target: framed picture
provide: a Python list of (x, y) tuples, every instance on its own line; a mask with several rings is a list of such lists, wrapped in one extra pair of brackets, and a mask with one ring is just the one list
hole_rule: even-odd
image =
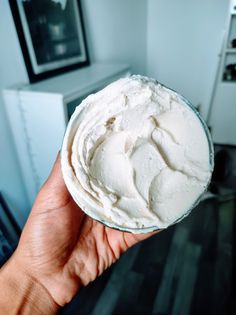
[(9, 209), (0, 191), (0, 267), (4, 264), (7, 259), (9, 258), (15, 249), (18, 243), (21, 231), (20, 228), (16, 222)]
[(31, 83), (81, 67), (89, 65), (89, 60), (80, 0), (9, 0), (24, 59), (29, 77)]

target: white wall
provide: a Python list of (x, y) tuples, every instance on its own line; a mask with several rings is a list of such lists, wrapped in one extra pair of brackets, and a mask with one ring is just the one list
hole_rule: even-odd
[(223, 34), (230, 0), (177, 0), (173, 1), (161, 0), (149, 0), (148, 5), (148, 35), (147, 40), (148, 44), (147, 61), (147, 71), (148, 75), (154, 77), (163, 83), (181, 93), (192, 101), (196, 105), (201, 104), (203, 116), (206, 117), (209, 105), (214, 80), (218, 61), (218, 54), (222, 45)]
[(146, 74), (146, 57), (147, 45), (146, 41), (147, 23), (147, 0), (83, 0), (83, 5), (89, 40), (90, 54), (93, 61), (106, 62), (118, 62), (130, 64), (134, 73)]
[[(85, 20), (85, 25), (88, 35), (91, 61), (104, 62), (120, 62), (130, 64), (134, 72), (141, 73), (145, 73), (146, 48), (147, 4), (146, 0), (107, 0), (83, 0), (83, 5)], [(0, 97), (0, 150), (1, 154), (0, 173), (0, 188), (15, 211), (15, 216), (22, 226), (29, 212), (29, 202), (25, 190), (9, 126), (3, 104), (2, 97)], [(23, 60), (17, 36), (8, 1), (0, 0), (0, 41), (1, 45), (0, 54), (0, 91), (6, 87), (21, 82), (28, 82), (28, 79)], [(23, 209), (23, 216), (19, 216), (18, 209)]]
[[(10, 207), (14, 210), (14, 214), (18, 221), (22, 226), (25, 221), (29, 209), (29, 204), (23, 182), (15, 150), (11, 133), (7, 119), (2, 98), (0, 95), (0, 151), (1, 155), (0, 170), (0, 189), (5, 197)], [(20, 82), (27, 82), (27, 77), (20, 50), (9, 6), (8, 1), (0, 0), (1, 9), (0, 10), (0, 41), (1, 45), (0, 54), (0, 91), (5, 87)], [(24, 214), (21, 216), (19, 209), (25, 209)]]

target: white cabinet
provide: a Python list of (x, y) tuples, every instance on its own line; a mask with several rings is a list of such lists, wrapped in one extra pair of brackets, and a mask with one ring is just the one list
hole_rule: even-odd
[(208, 119), (209, 124), (212, 132), (214, 143), (223, 144), (236, 145), (236, 0), (231, 0), (230, 9), (228, 19), (228, 23), (219, 63), (217, 74), (213, 91)]
[(68, 121), (76, 106), (80, 104), (81, 100), (89, 94), (96, 92), (111, 82), (121, 77), (129, 74), (129, 66), (116, 64), (94, 64), (88, 67), (64, 74), (35, 84), (23, 85), (3, 90), (3, 94), (4, 100), (15, 143), (22, 172), (29, 199), (32, 204), (39, 189), (48, 176), (62, 143), (63, 137)]

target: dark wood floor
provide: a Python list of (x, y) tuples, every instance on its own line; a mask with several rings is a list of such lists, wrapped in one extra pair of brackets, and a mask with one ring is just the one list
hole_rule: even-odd
[(94, 282), (87, 287), (82, 289), (72, 302), (63, 309), (60, 314), (97, 315), (194, 315), (213, 315), (236, 314), (235, 304), (235, 274), (233, 274), (233, 264), (235, 260), (235, 232), (236, 213), (235, 200), (226, 194), (225, 198), (205, 200), (185, 219), (180, 223), (170, 228), (134, 247), (124, 254), (119, 261)]

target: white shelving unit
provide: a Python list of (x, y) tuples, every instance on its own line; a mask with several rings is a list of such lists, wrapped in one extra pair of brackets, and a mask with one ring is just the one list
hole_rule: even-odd
[(227, 66), (231, 65), (236, 67), (236, 47), (232, 47), (232, 41), (236, 39), (236, 0), (231, 0), (226, 31), (221, 53), (220, 55), (218, 69), (214, 86), (212, 96), (208, 118), (208, 122), (211, 128), (214, 142), (221, 144), (236, 145), (236, 77), (232, 76), (231, 72), (226, 70)]
[(57, 154), (60, 149), (62, 142), (64, 133), (69, 119), (75, 108), (86, 96), (99, 90), (111, 82), (130, 73), (129, 66), (117, 64), (94, 64), (88, 67), (71, 72), (34, 84), (21, 85), (3, 90), (3, 95), (6, 109), (11, 127), (20, 163), (26, 189), (27, 189), (29, 199), (32, 205), (39, 189), (48, 176)]

